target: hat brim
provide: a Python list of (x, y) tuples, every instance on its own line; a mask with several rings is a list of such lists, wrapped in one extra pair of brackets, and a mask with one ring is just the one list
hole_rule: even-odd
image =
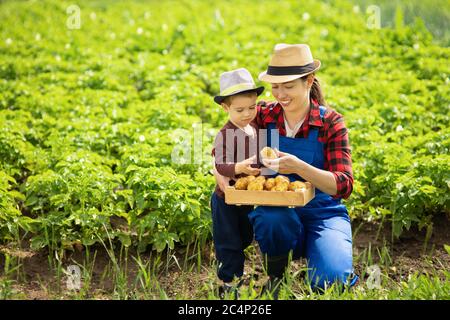
[(239, 93), (256, 92), (258, 97), (264, 91), (264, 87), (262, 86), (256, 88), (247, 90), (239, 90), (230, 94), (225, 96), (221, 96), (219, 95), (214, 97), (214, 101), (218, 104), (220, 104), (228, 97), (235, 95)]
[(314, 59), (315, 69), (306, 73), (295, 75), (281, 75), (283, 76), (275, 75), (271, 75), (267, 74), (267, 70), (259, 74), (258, 79), (261, 81), (272, 83), (282, 83), (292, 81), (312, 73), (316, 71), (320, 68), (321, 64), (320, 60)]

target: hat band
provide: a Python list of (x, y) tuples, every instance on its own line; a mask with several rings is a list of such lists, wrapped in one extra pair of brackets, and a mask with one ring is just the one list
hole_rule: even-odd
[(241, 84), (234, 85), (226, 89), (219, 94), (222, 96), (224, 96), (229, 95), (237, 91), (242, 91), (247, 90), (256, 89), (254, 84), (252, 83), (239, 83)]
[(267, 73), (269, 75), (279, 76), (290, 75), (297, 75), (310, 72), (314, 70), (316, 66), (314, 62), (313, 62), (303, 66), (268, 66)]

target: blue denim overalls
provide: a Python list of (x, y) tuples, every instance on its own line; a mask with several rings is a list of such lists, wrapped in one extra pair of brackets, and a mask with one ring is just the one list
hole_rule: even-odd
[[(308, 278), (313, 288), (322, 288), (326, 285), (336, 281), (346, 284), (354, 285), (359, 277), (349, 277), (353, 275), (352, 260), (352, 237), (350, 221), (346, 207), (342, 204), (340, 199), (334, 199), (316, 188), (316, 197), (305, 206), (293, 208), (260, 206), (249, 214), (249, 219), (253, 226), (255, 237), (259, 244), (262, 253), (271, 256), (278, 256), (288, 254), (291, 249), (295, 260), (303, 256), (308, 260)], [(294, 155), (311, 165), (320, 169), (324, 169), (324, 144), (318, 140), (319, 128), (311, 127), (307, 138), (294, 138), (279, 136), (279, 150)], [(272, 130), (276, 130), (274, 123), (269, 123), (267, 138), (269, 147), (275, 144), (271, 144)], [(303, 180), (296, 174), (289, 175), (290, 180)], [(323, 120), (326, 108), (320, 105), (320, 115)]]

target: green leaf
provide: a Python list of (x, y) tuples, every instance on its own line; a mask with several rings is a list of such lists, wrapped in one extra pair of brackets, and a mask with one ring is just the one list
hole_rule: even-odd
[(159, 239), (159, 240), (154, 241), (153, 244), (157, 251), (157, 252), (161, 252), (165, 249), (166, 245), (166, 241), (164, 240)]
[(435, 194), (437, 192), (437, 188), (433, 187), (435, 186), (430, 185), (420, 186), (420, 191), (426, 194)]
[(131, 244), (132, 243), (130, 235), (121, 232), (117, 234), (117, 235), (120, 241), (125, 247), (129, 247)]
[(448, 255), (449, 254), (450, 256), (450, 245), (448, 245), (444, 244), (444, 247)]

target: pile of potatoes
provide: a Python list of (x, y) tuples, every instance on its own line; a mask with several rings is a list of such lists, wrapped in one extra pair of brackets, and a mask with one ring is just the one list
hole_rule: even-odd
[[(307, 188), (305, 182), (298, 181), (290, 182), (289, 178), (283, 175), (279, 175), (274, 178), (266, 178), (263, 176), (254, 177), (256, 176), (248, 176), (240, 178), (236, 181), (235, 188), (237, 190), (276, 191), (289, 191), (300, 192)], [(269, 147), (264, 147), (261, 151), (261, 155), (262, 159), (274, 159), (278, 158), (277, 154), (275, 150)]]
[(273, 191), (289, 191), (300, 192), (307, 188), (305, 182), (298, 181), (290, 182), (289, 178), (283, 175), (279, 175), (274, 178), (266, 178), (263, 176), (254, 177), (256, 176), (249, 176), (240, 178), (236, 181), (235, 188), (236, 190), (240, 190)]

